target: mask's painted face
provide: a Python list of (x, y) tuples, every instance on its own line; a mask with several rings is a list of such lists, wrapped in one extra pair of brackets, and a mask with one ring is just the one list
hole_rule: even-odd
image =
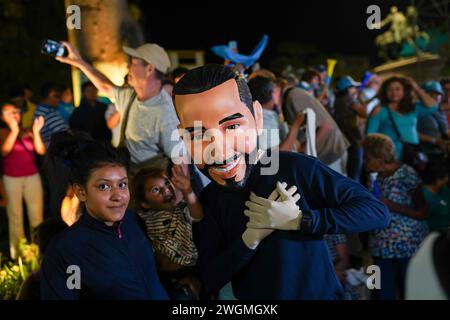
[(257, 137), (262, 131), (262, 111), (260, 103), (255, 101), (253, 105), (255, 116), (253, 116), (250, 110), (240, 99), (238, 88), (236, 81), (231, 79), (218, 86), (201, 93), (175, 96), (175, 104), (180, 120), (180, 132), (191, 158), (199, 169), (212, 180), (220, 185), (236, 189), (243, 187), (256, 161), (257, 149)]

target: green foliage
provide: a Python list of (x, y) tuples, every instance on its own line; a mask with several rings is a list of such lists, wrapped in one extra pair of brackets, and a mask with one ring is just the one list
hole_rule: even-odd
[(24, 280), (34, 271), (38, 269), (39, 265), (39, 249), (37, 245), (28, 243), (25, 239), (21, 239), (19, 243), (18, 252), (19, 256), (17, 262), (3, 262), (0, 254), (0, 300), (14, 300), (16, 297)]

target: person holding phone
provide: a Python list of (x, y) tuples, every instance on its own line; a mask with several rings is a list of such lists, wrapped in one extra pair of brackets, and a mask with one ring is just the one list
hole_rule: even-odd
[(111, 99), (116, 101), (116, 107), (120, 115), (121, 139), (120, 144), (126, 146), (131, 154), (132, 172), (137, 172), (140, 166), (149, 163), (158, 156), (163, 156), (171, 159), (173, 149), (180, 141), (171, 141), (172, 130), (177, 130), (178, 120), (176, 116), (171, 97), (162, 88), (162, 82), (171, 65), (170, 60), (165, 50), (157, 44), (147, 43), (137, 48), (123, 47), (124, 51), (131, 57), (128, 66), (129, 71), (127, 78), (129, 87), (119, 87), (114, 84), (104, 75), (83, 59), (77, 49), (67, 42), (62, 42), (68, 51), (68, 57), (55, 57), (58, 61), (72, 65), (80, 69), (94, 85), (97, 89)]

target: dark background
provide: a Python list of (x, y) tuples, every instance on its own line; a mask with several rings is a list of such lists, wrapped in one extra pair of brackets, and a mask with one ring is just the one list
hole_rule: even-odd
[[(279, 72), (289, 63), (296, 68), (304, 68), (320, 63), (324, 64), (327, 58), (340, 59), (336, 69), (337, 74), (347, 73), (357, 78), (361, 76), (365, 69), (378, 65), (377, 51), (374, 42), (376, 36), (386, 30), (367, 30), (366, 23), (368, 16), (366, 9), (370, 4), (380, 5), (382, 19), (388, 14), (391, 6), (396, 5), (403, 13), (411, 1), (407, 0), (387, 1), (362, 0), (352, 1), (337, 0), (333, 1), (316, 0), (310, 1), (275, 0), (270, 2), (242, 1), (204, 1), (128, 0), (140, 9), (142, 17), (140, 21), (147, 41), (157, 43), (168, 49), (189, 49), (204, 50), (206, 54), (206, 62), (221, 62), (220, 58), (214, 56), (209, 49), (214, 45), (226, 44), (231, 40), (236, 40), (241, 54), (250, 53), (265, 32), (269, 37), (269, 43), (260, 60), (261, 66)], [(0, 0), (0, 101), (4, 100), (9, 86), (16, 83), (28, 83), (36, 93), (41, 85), (49, 80), (66, 85), (70, 84), (70, 68), (40, 54), (40, 47), (43, 40), (47, 38), (58, 40), (67, 39), (65, 7), (63, 0)], [(343, 60), (350, 56), (346, 64)]]
[(368, 0), (346, 1), (342, 0), (332, 1), (317, 0), (309, 1), (278, 1), (264, 2), (244, 1), (227, 3), (234, 5), (227, 5), (214, 1), (204, 4), (198, 2), (176, 5), (176, 10), (173, 10), (174, 4), (168, 1), (159, 3), (156, 11), (154, 7), (154, 1), (140, 1), (140, 6), (145, 14), (143, 24), (147, 37), (150, 41), (159, 43), (169, 49), (207, 49), (207, 58), (214, 61), (215, 57), (208, 51), (211, 46), (218, 44), (226, 44), (231, 40), (237, 40), (239, 48), (243, 53), (250, 52), (264, 33), (269, 34), (269, 44), (260, 61), (265, 64), (278, 57), (282, 44), (288, 42), (296, 42), (305, 45), (305, 51), (311, 51), (311, 47), (324, 54), (332, 55), (337, 53), (369, 56), (372, 63), (378, 63), (374, 38), (383, 31), (376, 30), (372, 31), (366, 28), (366, 21), (369, 16), (366, 12), (368, 6), (374, 4), (380, 6), (382, 19), (388, 14), (391, 6), (395, 5), (403, 12), (411, 1), (406, 0), (392, 1), (378, 1)]

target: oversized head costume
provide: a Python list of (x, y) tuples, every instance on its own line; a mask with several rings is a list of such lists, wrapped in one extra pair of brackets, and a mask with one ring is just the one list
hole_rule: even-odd
[(178, 82), (174, 89), (174, 102), (180, 122), (180, 132), (191, 158), (199, 169), (208, 177), (217, 184), (230, 188), (239, 189), (244, 185), (254, 165), (257, 161), (258, 153), (257, 137), (262, 131), (262, 108), (259, 102), (252, 102), (252, 97), (243, 77), (225, 66), (221, 65), (207, 65), (190, 71)]
[[(173, 91), (174, 103), (180, 122), (180, 130), (191, 158), (199, 169), (213, 181), (202, 190), (201, 199), (205, 215), (198, 227), (199, 273), (206, 292), (216, 293), (228, 283), (232, 283), (233, 294), (239, 299), (338, 299), (342, 293), (342, 288), (337, 278), (322, 234), (361, 232), (377, 228), (386, 228), (388, 213), (384, 206), (359, 184), (336, 173), (312, 157), (290, 152), (278, 152), (278, 164), (274, 173), (263, 173), (263, 169), (270, 168), (266, 157), (259, 159), (257, 137), (262, 131), (262, 108), (259, 102), (253, 102), (247, 85), (242, 76), (221, 65), (208, 65), (189, 71), (176, 85)], [(279, 182), (296, 187), (300, 197), (285, 197), (280, 201), (271, 197)]]

